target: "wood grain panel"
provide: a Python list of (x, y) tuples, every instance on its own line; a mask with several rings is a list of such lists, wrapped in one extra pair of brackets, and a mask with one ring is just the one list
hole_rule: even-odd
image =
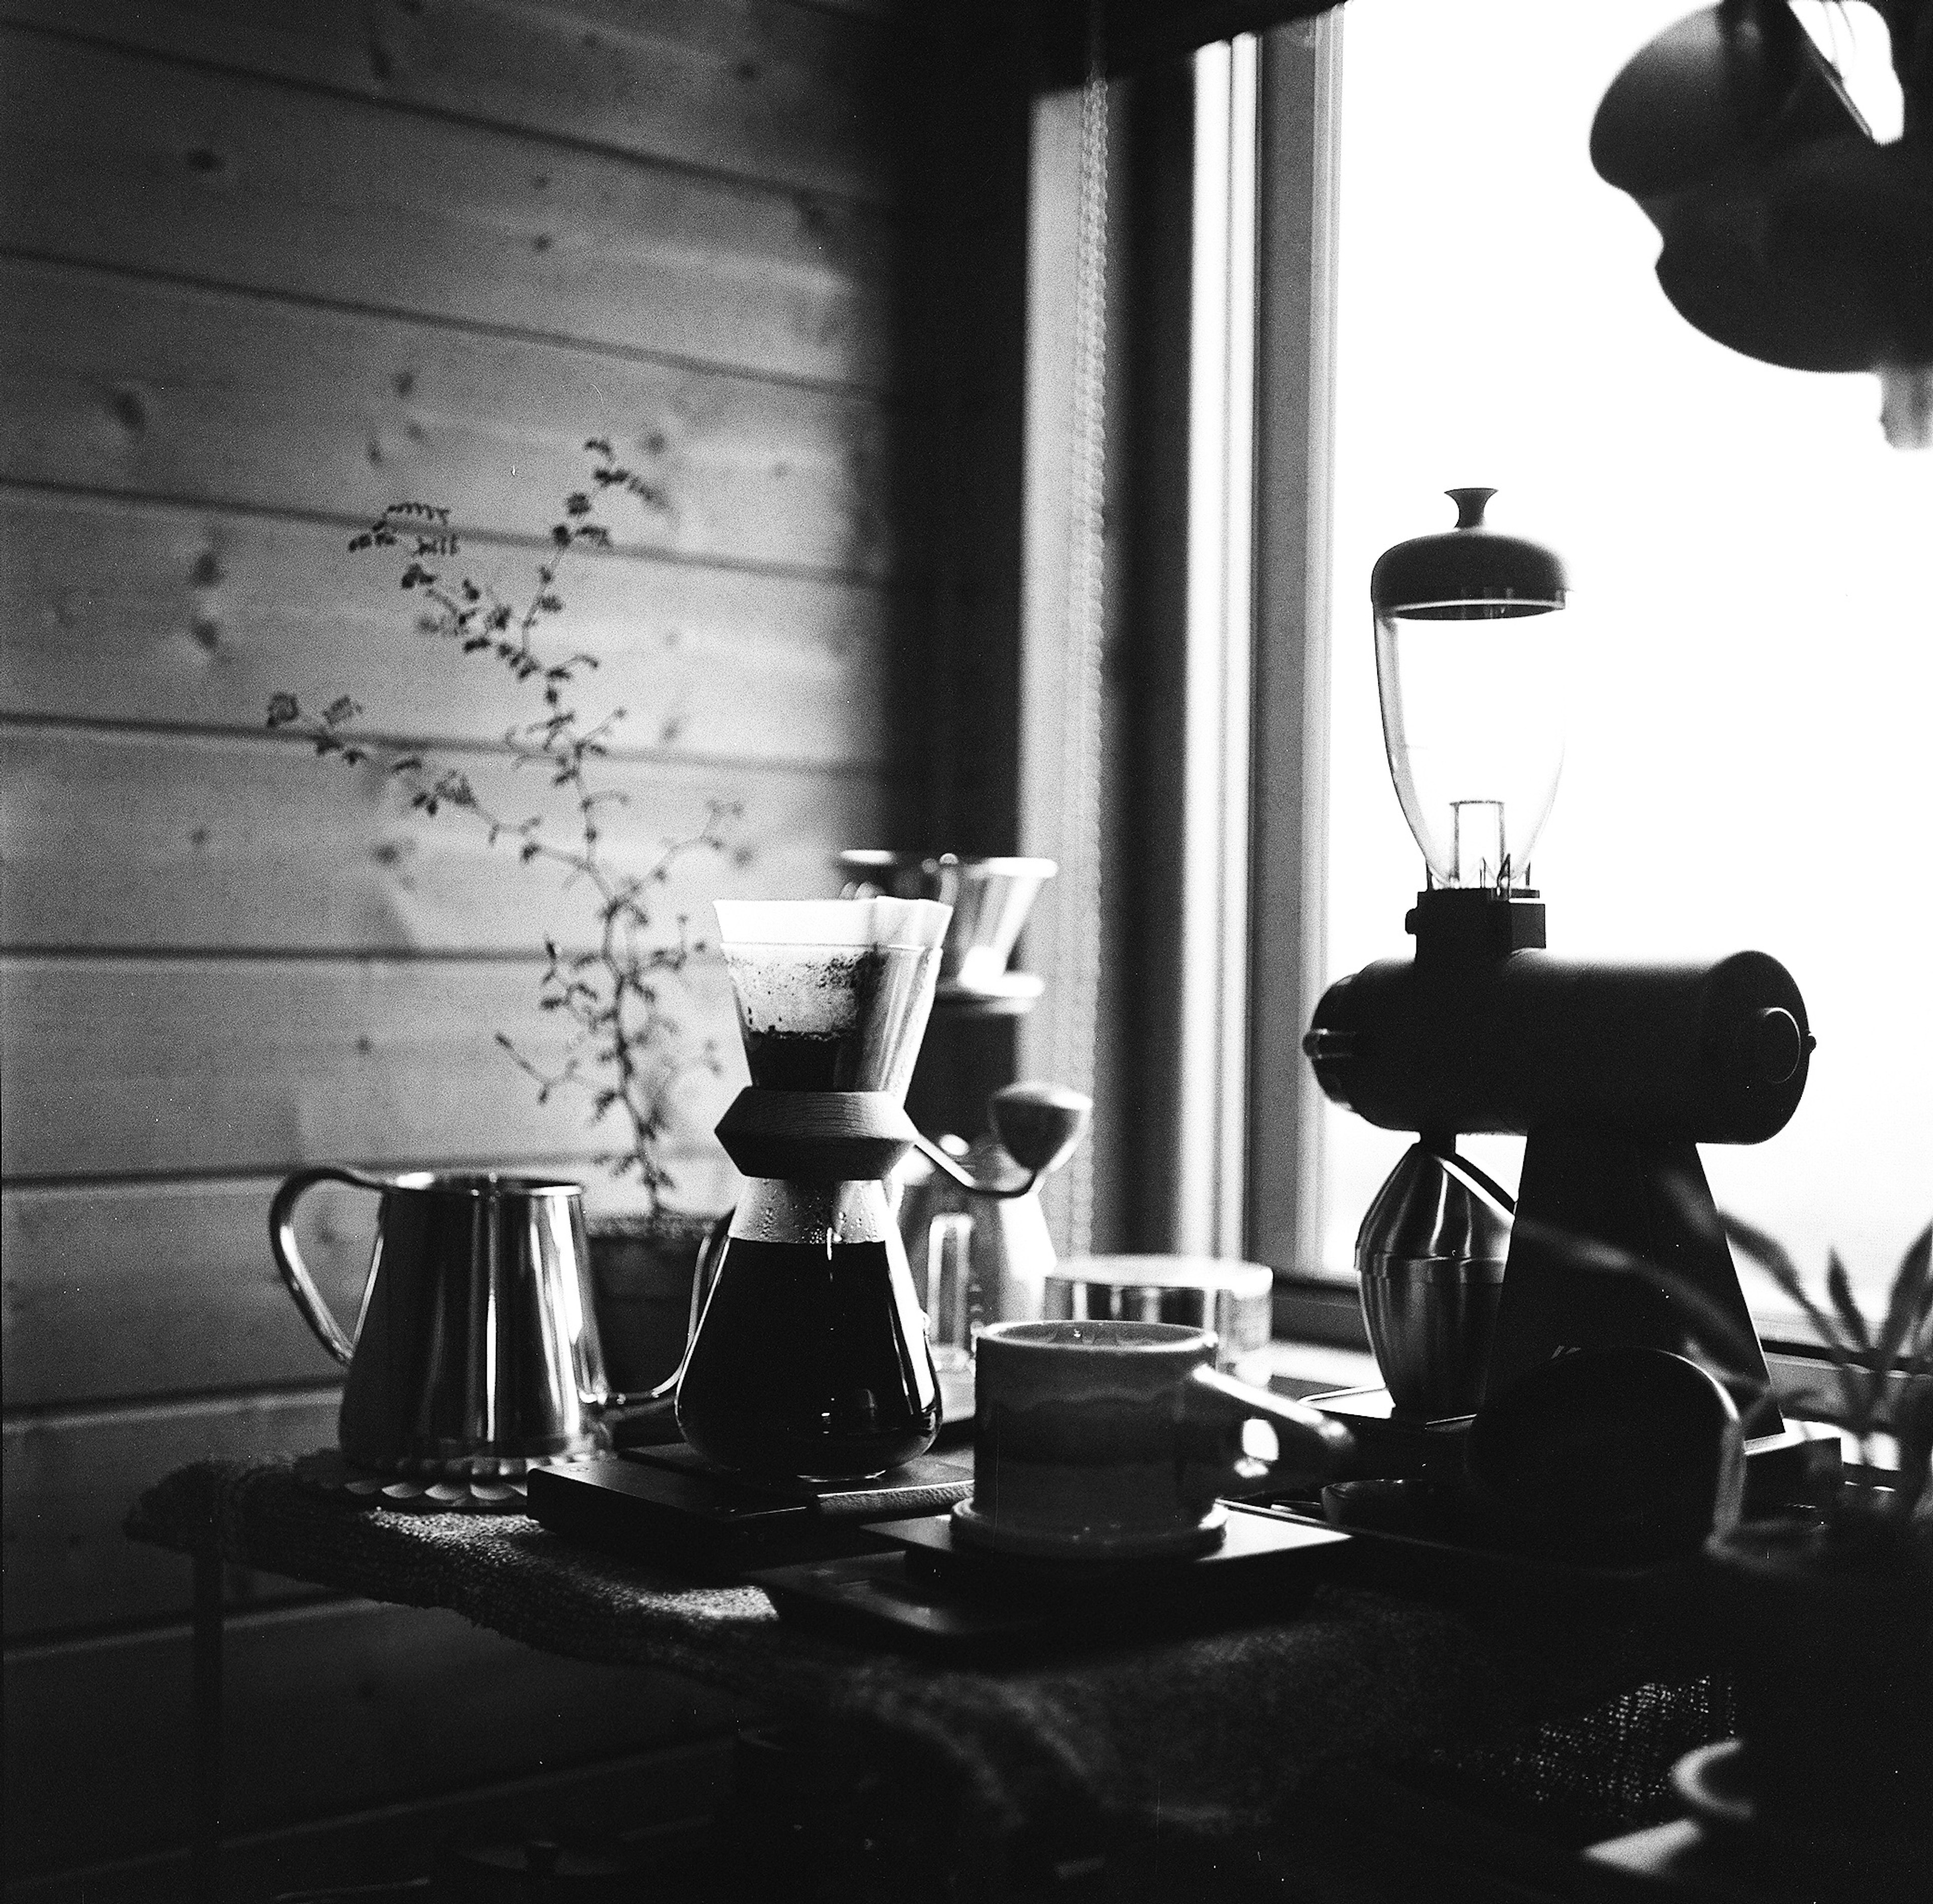
[[(9, 1407), (24, 1407), (251, 1385), (318, 1382), (334, 1377), (337, 1369), (297, 1313), (269, 1259), (266, 1215), (275, 1178), (232, 1182), (68, 1187), (8, 1191), (0, 1199), (5, 1243), (4, 1389)], [(305, 1262), (346, 1329), (353, 1329), (368, 1260), (377, 1200), (336, 1185), (320, 1185), (302, 1200), (301, 1240)]]
[[(227, 1816), (231, 1829), (245, 1832), (536, 1770), (590, 1763), (611, 1754), (729, 1731), (734, 1708), (720, 1696), (658, 1673), (582, 1665), (539, 1653), (470, 1625), (453, 1614), (349, 1602), (248, 1616), (230, 1623), (226, 1651)], [(185, 1632), (176, 1630), (12, 1652), (6, 1662), (9, 1878), (180, 1842), (185, 1834), (189, 1659)], [(642, 1820), (657, 1816), (645, 1767), (633, 1803)], [(186, 1578), (188, 1561), (159, 1555)]]
[[(9, 1407), (68, 1407), (173, 1393), (320, 1382), (335, 1368), (299, 1315), (271, 1263), (266, 1242), (266, 1216), (278, 1177), (150, 1184), (93, 1184), (10, 1189), (0, 1196), (5, 1308), (0, 1349)], [(373, 1196), (325, 1182), (305, 1194), (298, 1206), (298, 1230), (305, 1263), (345, 1328), (353, 1329), (370, 1257), (377, 1206)], [(641, 1193), (583, 1159), (489, 1159), (493, 1167), (537, 1173), (566, 1173), (585, 1184), (585, 1209), (592, 1216), (637, 1210)]]
[(46, 256), (653, 353), (708, 365), (880, 389), (889, 384), (890, 245), (879, 218), (849, 203), (742, 185), (459, 123), (33, 35), (11, 35), (0, 73), (0, 158), (8, 173), (0, 242)]
[[(446, 809), (432, 818), (412, 809), (407, 785), (374, 759), (355, 767), (319, 758), (294, 736), (176, 736), (59, 728), (13, 729), (0, 764), (8, 947), (170, 948), (539, 952), (548, 936), (570, 948), (594, 946), (599, 930), (594, 893), (550, 863), (520, 863), (514, 842), (492, 844), (474, 815)], [(601, 762), (594, 785), (622, 802), (605, 810), (609, 863), (615, 873), (648, 878), (670, 842), (695, 836), (714, 800), (738, 804), (728, 851), (687, 853), (647, 903), (668, 943), (683, 916), (701, 938), (714, 930), (709, 902), (719, 896), (836, 897), (837, 848), (874, 839), (882, 821), (881, 788), (871, 776), (791, 769), (721, 768), (685, 761)], [(508, 824), (540, 815), (561, 846), (572, 843), (574, 818), (562, 791), (503, 755), (466, 751), (437, 756), (465, 771), (484, 806)]]
[(537, 5), (485, 0), (305, 1), (266, 8), (246, 0), (5, 0), (0, 18), (400, 106), (424, 108), (627, 153), (877, 202), (890, 200), (894, 184), (889, 145), (891, 38), (877, 28), (818, 9), (766, 0), (657, 0), (647, 9), (615, 0), (546, 0)]
[[(8, 1641), (112, 1622), (184, 1615), (192, 1603), (188, 1567), (181, 1557), (125, 1539), (121, 1527), (137, 1495), (179, 1467), (201, 1458), (243, 1458), (297, 1454), (335, 1443), (338, 1392), (327, 1389), (298, 1393), (266, 1394), (90, 1413), (65, 1413), (10, 1419), (0, 1431), (4, 1450), (5, 1631)], [(257, 1589), (243, 1585), (243, 1599), (281, 1587), (271, 1578)], [(315, 1351), (323, 1372), (334, 1367)]]
[[(468, 659), (418, 635), (393, 563), (347, 553), (345, 532), (330, 525), (17, 491), (0, 494), (0, 706), (15, 713), (260, 729), (269, 695), (287, 689), (321, 704), (351, 692), (383, 731), (438, 740), (492, 743), (533, 713), (537, 697), (488, 662)], [(567, 611), (549, 626), (548, 653), (590, 652), (600, 665), (580, 674), (573, 692), (588, 719), (620, 706), (630, 711), (619, 739), (684, 753), (763, 761), (848, 765), (884, 761), (888, 753), (885, 701), (890, 599), (876, 585), (702, 567), (674, 562), (575, 557), (558, 578)], [(528, 599), (539, 557), (534, 550), (472, 544), (452, 565), (521, 604)], [(533, 491), (525, 513), (539, 527), (546, 500)], [(370, 506), (387, 491), (370, 484)]]
[(119, 278), (82, 269), (0, 260), (0, 401), (8, 417), (0, 474), (11, 481), (362, 521), (387, 502), (410, 498), (449, 505), (459, 527), (544, 534), (561, 497), (585, 482), (584, 439), (606, 434), (655, 488), (653, 501), (614, 507), (610, 524), (618, 546), (725, 560), (879, 575), (891, 566), (885, 494), (888, 419), (870, 399), (389, 319)]
[[(535, 1009), (534, 963), (14, 958), (1, 960), (0, 1161), (10, 1178), (283, 1171), (302, 1161), (439, 1158), (451, 1164), (510, 1156), (579, 1157), (618, 1126), (589, 1135), (583, 1099), (561, 1092), (544, 1105), (493, 1041), (501, 1027), (543, 1059), (557, 1055), (554, 1022)], [(692, 1207), (724, 1207), (708, 1173), (726, 1171), (709, 1132), (744, 1077), (722, 969), (699, 966), (689, 973), (688, 1029), (717, 1040), (723, 1076), (694, 1068), (672, 1089), (671, 1150)]]

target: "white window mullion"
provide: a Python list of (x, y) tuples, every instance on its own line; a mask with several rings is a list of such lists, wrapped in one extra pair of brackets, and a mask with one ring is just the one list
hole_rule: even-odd
[(1226, 1256), (1242, 1254), (1247, 1092), (1248, 882), (1252, 689), (1251, 581), (1255, 265), (1255, 44), (1249, 38), (1204, 48), (1195, 57), (1187, 620), (1183, 712), (1180, 1074), (1177, 1080), (1175, 1246), (1191, 1252)]

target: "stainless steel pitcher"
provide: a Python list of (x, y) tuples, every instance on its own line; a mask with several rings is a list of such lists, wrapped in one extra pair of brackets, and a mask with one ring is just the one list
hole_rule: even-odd
[[(349, 1371), (340, 1413), (341, 1449), (350, 1461), (379, 1470), (449, 1479), (516, 1476), (534, 1462), (586, 1453), (598, 1444), (597, 1411), (610, 1398), (594, 1311), (579, 1185), (498, 1175), (413, 1172), (385, 1177), (326, 1165), (296, 1171), (278, 1189), (269, 1212), (270, 1247), (285, 1284), (320, 1342)], [(302, 1263), (293, 1230), (294, 1207), (306, 1190), (325, 1180), (346, 1184), (381, 1197), (374, 1248), (354, 1337), (345, 1335)]]

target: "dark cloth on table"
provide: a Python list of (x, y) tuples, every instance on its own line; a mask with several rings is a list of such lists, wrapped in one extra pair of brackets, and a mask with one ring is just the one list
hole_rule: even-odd
[(127, 1523), (131, 1537), (392, 1602), (447, 1608), (537, 1648), (594, 1662), (661, 1668), (789, 1712), (825, 1718), (919, 1755), (958, 1797), (976, 1827), (1007, 1833), (1046, 1817), (1130, 1818), (1166, 1830), (1219, 1834), (1267, 1828), (1315, 1769), (1343, 1759), (1410, 1755), (1446, 1738), (1496, 1736), (1562, 1711), (1581, 1711), (1649, 1678), (1699, 1671), (1658, 1624), (1607, 1623), (1581, 1636), (1573, 1623), (1474, 1614), (1352, 1587), (1323, 1586), (1301, 1612), (1272, 1624), (1129, 1644), (1005, 1665), (960, 1666), (841, 1641), (782, 1623), (758, 1587), (692, 1584), (665, 1568), (574, 1547), (525, 1516), (409, 1513), (322, 1496), (299, 1485), (288, 1464), (209, 1461), (180, 1470), (143, 1497)]

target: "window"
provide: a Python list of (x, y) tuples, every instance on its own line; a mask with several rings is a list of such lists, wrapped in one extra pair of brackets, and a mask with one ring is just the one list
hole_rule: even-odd
[[(1586, 144), (1597, 100), (1632, 52), (1685, 11), (1683, 0), (1631, 0), (1616, 8), (1551, 7), (1546, 0), (1379, 0), (1348, 10), (1342, 84), (1327, 954), (1330, 976), (1407, 950), (1401, 920), (1422, 867), (1387, 780), (1378, 725), (1366, 578), (1382, 548), (1454, 520), (1439, 491), (1454, 484), (1496, 485), (1492, 521), (1551, 543), (1572, 569), (1577, 689), (1564, 781), (1535, 864), (1555, 950), (1606, 957), (1673, 958), (1755, 946), (1782, 960), (1801, 985), (1819, 1041), (1805, 1101), (1787, 1130), (1762, 1146), (1703, 1149), (1718, 1201), (1776, 1234), (1815, 1276), (1834, 1246), (1870, 1296), (1933, 1208), (1932, 779), (1925, 734), (1933, 693), (1933, 455), (1886, 448), (1872, 377), (1805, 376), (1754, 363), (1704, 339), (1673, 313), (1651, 275), (1658, 237), (1637, 207), (1592, 172)], [(1322, 1266), (1346, 1271), (1359, 1216), (1406, 1140), (1330, 1107), (1324, 1125)], [(1519, 1143), (1478, 1138), (1470, 1153), (1514, 1182)], [(1769, 1290), (1747, 1287), (1771, 1335), (1785, 1326)]]

